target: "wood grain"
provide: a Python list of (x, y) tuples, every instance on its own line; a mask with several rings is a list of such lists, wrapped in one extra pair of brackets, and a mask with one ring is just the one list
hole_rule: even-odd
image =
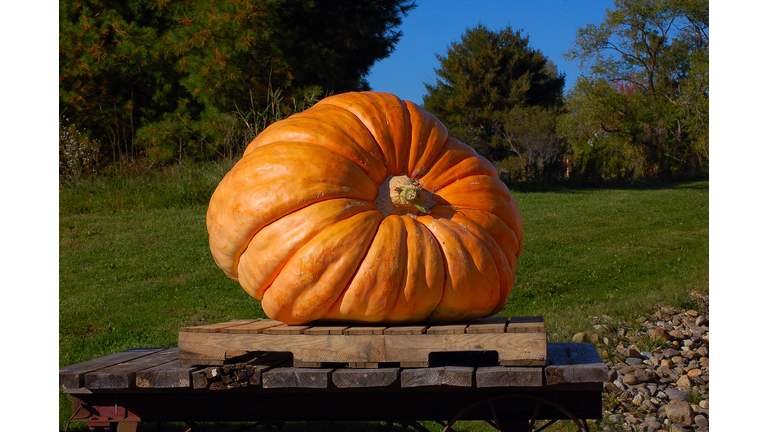
[(285, 367), (287, 368), (277, 368), (267, 371), (262, 374), (262, 388), (327, 388), (330, 376), (333, 370), (330, 368), (322, 368), (318, 369)]
[(136, 372), (136, 385), (140, 388), (186, 388), (191, 386), (191, 373), (198, 369), (195, 367), (182, 366), (177, 359), (164, 364)]
[(538, 367), (516, 367), (493, 366), (489, 367), (481, 367), (477, 369), (476, 374), (477, 388), (506, 387), (540, 387), (543, 383), (543, 375), (542, 368)]
[(506, 331), (511, 333), (532, 332), (547, 332), (542, 317), (538, 316), (530, 316), (528, 317), (511, 317), (508, 322)]
[(408, 335), (423, 334), (427, 331), (427, 326), (403, 326), (401, 327), (390, 327), (384, 330), (383, 334), (390, 335)]
[(500, 365), (508, 366), (543, 366), (546, 361), (546, 334), (541, 332), (511, 333), (483, 333), (469, 334), (463, 332), (466, 326), (439, 326), (437, 330), (431, 333), (432, 327), (424, 334), (384, 334), (380, 328), (363, 327), (366, 331), (378, 334), (313, 335), (299, 334), (269, 334), (268, 331), (278, 331), (281, 327), (272, 327), (259, 334), (205, 333), (181, 332), (179, 336), (180, 359), (184, 365), (222, 365), (228, 350), (291, 352), (297, 365), (324, 363), (362, 364), (369, 363), (398, 363), (402, 366), (428, 364), (430, 353), (466, 351), (497, 351)]
[(225, 329), (238, 326), (244, 325), (262, 320), (260, 319), (256, 319), (252, 320), (234, 320), (227, 322), (210, 324), (206, 325), (187, 327), (180, 328), (180, 332), (191, 332), (212, 333), (219, 332)]
[(149, 355), (140, 357), (111, 366), (87, 373), (85, 376), (84, 383), (85, 388), (92, 390), (97, 389), (127, 389), (135, 387), (135, 378), (138, 371), (154, 367), (177, 359), (178, 355), (178, 348), (165, 349)]
[(263, 333), (263, 331), (269, 328), (283, 325), (283, 323), (279, 321), (268, 319), (262, 319), (235, 326), (222, 328), (220, 331), (223, 333), (250, 334), (254, 334)]
[(180, 359), (184, 365), (221, 365), (227, 350), (292, 352), (296, 361), (311, 363), (404, 363), (429, 362), (429, 353), (438, 352), (473, 351), (481, 350), (498, 352), (500, 365), (517, 366), (544, 365), (546, 361), (546, 333), (483, 333), (477, 334), (455, 333), (389, 335), (385, 334), (361, 335), (306, 335), (284, 334), (280, 335), (254, 334), (196, 333), (187, 332), (179, 334)]
[(339, 388), (355, 388), (378, 387), (384, 387), (392, 385), (397, 380), (400, 368), (361, 369), (349, 369), (348, 368), (335, 370), (332, 375), (332, 382)]
[(116, 353), (79, 363), (63, 367), (59, 369), (59, 385), (62, 390), (72, 390), (84, 388), (84, 378), (87, 373), (92, 372), (124, 362), (155, 353), (164, 350), (164, 348), (137, 348)]
[(472, 387), (474, 367), (444, 366), (440, 367), (405, 369), (401, 371), (401, 386), (405, 388), (415, 387), (438, 386)]
[(467, 328), (466, 332), (471, 334), (482, 333), (504, 333), (507, 325), (507, 317), (488, 317), (473, 321)]

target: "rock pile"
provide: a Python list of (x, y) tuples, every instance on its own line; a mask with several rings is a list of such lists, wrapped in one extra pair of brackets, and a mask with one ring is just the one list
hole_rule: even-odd
[(609, 317), (593, 318), (594, 332), (578, 333), (572, 337), (574, 342), (593, 342), (610, 370), (609, 381), (604, 384), (603, 401), (604, 417), (599, 426), (606, 431), (709, 431), (709, 342), (708, 297), (695, 293), (690, 296), (697, 304), (696, 309), (681, 310), (661, 305), (651, 317), (639, 317), (637, 322), (629, 325), (611, 325)]

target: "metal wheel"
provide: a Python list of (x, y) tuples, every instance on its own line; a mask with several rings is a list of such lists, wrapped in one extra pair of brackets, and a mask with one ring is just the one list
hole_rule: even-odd
[[(511, 395), (504, 395), (492, 397), (470, 405), (457, 414), (444, 428), (442, 432), (448, 432), (452, 431), (451, 426), (470, 411), (487, 404), (493, 417), (493, 423), (488, 422), (500, 432), (540, 432), (553, 424), (558, 420), (553, 420), (547, 423), (543, 426), (534, 430), (534, 425), (538, 415), (540, 407), (544, 404), (552, 407), (558, 410), (567, 416), (577, 427), (579, 432), (588, 432), (588, 428), (585, 421), (581, 422), (568, 410), (564, 407), (558, 404), (536, 396), (515, 394)], [(496, 409), (496, 402), (510, 399), (526, 399), (535, 401), (535, 405), (529, 420), (524, 420), (520, 422), (510, 423), (505, 423), (499, 419)]]

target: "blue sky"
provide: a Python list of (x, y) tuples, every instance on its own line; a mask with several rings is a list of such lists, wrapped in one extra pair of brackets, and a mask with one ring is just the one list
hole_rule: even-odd
[(420, 104), (425, 93), (424, 83), (434, 83), (436, 79), (435, 69), (439, 67), (435, 54), (445, 55), (451, 42), (458, 41), (467, 29), (482, 23), (493, 32), (509, 26), (514, 30), (521, 30), (529, 36), (529, 46), (540, 51), (557, 66), (558, 70), (566, 74), (566, 91), (572, 87), (580, 73), (577, 61), (567, 62), (562, 55), (572, 48), (578, 29), (590, 24), (599, 24), (603, 21), (607, 7), (613, 9), (614, 0), (416, 0), (417, 6), (405, 19), (400, 29), (403, 34), (393, 53), (387, 58), (376, 63), (367, 78), (373, 90), (393, 93), (399, 97)]

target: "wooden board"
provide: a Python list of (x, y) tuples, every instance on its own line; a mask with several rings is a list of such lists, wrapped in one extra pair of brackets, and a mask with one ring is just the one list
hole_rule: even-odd
[(262, 388), (312, 388), (323, 389), (328, 387), (329, 379), (333, 369), (329, 368), (322, 368), (316, 369), (287, 367), (285, 368), (277, 368), (267, 371), (262, 374)]
[(356, 388), (379, 387), (386, 387), (394, 384), (399, 377), (399, 368), (362, 369), (352, 369), (344, 368), (333, 371), (332, 380), (335, 386), (339, 388)]
[(416, 387), (441, 386), (468, 387), (472, 387), (473, 381), (473, 376), (475, 368), (471, 367), (449, 366), (441, 367), (404, 369), (401, 373), (401, 384), (403, 388)]
[(541, 332), (546, 331), (542, 317), (538, 316), (531, 316), (527, 317), (511, 317), (507, 325), (506, 331), (515, 333), (526, 332)]
[(549, 356), (545, 372), (547, 386), (562, 383), (574, 383), (603, 382), (607, 381), (609, 372), (608, 368), (599, 356), (591, 343), (550, 343), (548, 348)]
[(490, 367), (481, 367), (476, 370), (476, 384), (478, 388), (509, 387), (537, 387), (542, 386), (543, 380), (542, 368), (538, 367), (515, 367), (494, 366)]
[[(228, 322), (210, 324), (206, 325), (197, 326), (189, 327), (185, 327), (181, 329), (182, 331), (195, 332), (204, 332), (206, 333), (211, 332), (213, 333), (222, 331), (225, 329), (249, 324), (262, 321), (262, 319), (255, 319), (251, 320), (232, 320)], [(279, 324), (283, 324), (278, 322), (277, 322)]]
[(191, 382), (191, 374), (198, 368), (181, 365), (178, 359), (160, 365), (136, 372), (136, 386), (142, 388), (185, 388), (190, 386)]
[(137, 372), (176, 360), (178, 357), (178, 348), (173, 348), (161, 350), (151, 354), (126, 361), (85, 374), (84, 387), (90, 390), (113, 389), (129, 389), (136, 385), (136, 376)]
[(142, 357), (164, 350), (164, 348), (136, 348), (83, 362), (65, 367), (59, 369), (59, 385), (63, 391), (80, 389), (84, 388), (84, 379), (86, 374), (115, 365)]
[(429, 367), (430, 354), (478, 351), (492, 351), (498, 353), (498, 366), (545, 366), (547, 355), (546, 333), (541, 317), (514, 317), (510, 319), (502, 317), (491, 317), (464, 324), (423, 326), (343, 326), (311, 325), (299, 326), (277, 325), (272, 321), (260, 332), (244, 333), (243, 330), (258, 323), (242, 323), (216, 330), (212, 325), (206, 327), (215, 331), (190, 331), (183, 327), (179, 333), (180, 362), (184, 365), (221, 365), (225, 363), (229, 355), (242, 355), (249, 352), (292, 352), (295, 367), (319, 367), (325, 364), (344, 364), (351, 368), (375, 368), (385, 363), (402, 367)]

